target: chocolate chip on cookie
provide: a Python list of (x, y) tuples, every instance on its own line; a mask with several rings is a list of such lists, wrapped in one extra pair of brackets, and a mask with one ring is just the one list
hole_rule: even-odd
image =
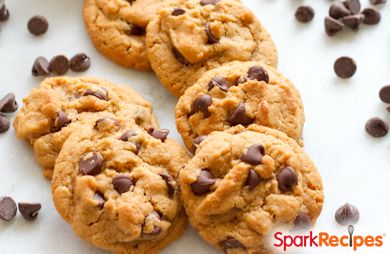
[(48, 76), (50, 73), (49, 63), (47, 59), (41, 56), (39, 58), (38, 56), (34, 62), (32, 69), (32, 75), (35, 76)]
[(105, 203), (105, 199), (103, 194), (100, 192), (95, 192), (95, 193), (93, 197), (96, 202), (98, 202), (98, 207), (101, 209), (103, 209)]
[(244, 245), (239, 241), (231, 237), (229, 239), (225, 240), (220, 243), (221, 244), (223, 249), (226, 254), (229, 249), (246, 249), (246, 246)]
[(299, 213), (294, 222), (294, 230), (303, 231), (310, 229), (312, 227), (312, 223), (311, 219), (309, 215), (305, 213)]
[(382, 102), (386, 103), (390, 103), (390, 85), (387, 85), (385, 86), (380, 89), (379, 96)]
[(286, 192), (291, 191), (294, 185), (295, 186), (298, 182), (298, 180), (296, 172), (290, 167), (287, 166), (281, 170), (277, 176), (278, 186), (281, 191)]
[(257, 165), (261, 164), (262, 160), (263, 155), (264, 157), (265, 151), (264, 147), (260, 144), (255, 144), (251, 146), (250, 146), (245, 154), (242, 154), (240, 159), (244, 162), (245, 162), (252, 165)]
[(96, 152), (90, 152), (85, 155), (79, 163), (79, 172), (85, 175), (96, 175), (100, 173), (103, 167), (103, 158), (100, 153)]
[(218, 2), (220, 1), (218, 0), (200, 0), (200, 4), (203, 6), (208, 5), (214, 5)]
[(172, 176), (171, 176), (168, 174), (164, 173), (160, 173), (161, 178), (165, 181), (168, 188), (168, 193), (169, 197), (172, 197), (174, 194), (175, 190), (174, 185), (175, 181)]
[(54, 126), (55, 126), (55, 130), (58, 131), (65, 127), (71, 123), (71, 119), (69, 119), (66, 113), (62, 111), (58, 111), (60, 112), (57, 112), (57, 118), (56, 118)]
[(252, 169), (250, 169), (248, 173), (247, 179), (246, 182), (246, 186), (249, 186), (249, 190), (251, 190), (253, 189), (260, 183), (261, 179), (260, 175), (254, 170)]
[(211, 114), (209, 110), (208, 109), (212, 104), (212, 97), (209, 95), (207, 93), (196, 98), (191, 107), (191, 111), (188, 115), (192, 115), (198, 112), (202, 112), (203, 116), (203, 118), (207, 118), (210, 117)]
[(149, 134), (156, 139), (160, 139), (163, 143), (164, 142), (169, 134), (169, 130), (165, 129), (155, 130), (153, 128), (149, 128), (148, 131)]
[(90, 68), (91, 61), (89, 56), (88, 56), (84, 53), (80, 53), (78, 54), (77, 54), (70, 59), (70, 69), (75, 72), (83, 72)]
[(120, 136), (119, 139), (126, 142), (128, 141), (130, 137), (133, 137), (137, 135), (134, 130), (129, 130), (127, 131)]
[(118, 175), (113, 178), (112, 183), (114, 187), (115, 190), (120, 194), (127, 192), (133, 184), (133, 182), (131, 178), (129, 176), (125, 175), (121, 174), (123, 175)]
[(346, 7), (347, 8), (354, 14), (358, 14), (359, 13), (361, 9), (361, 5), (360, 0), (345, 0), (343, 3)]
[(380, 118), (379, 117), (375, 117), (370, 119), (366, 122), (365, 128), (368, 134), (369, 134), (372, 136), (377, 138), (386, 136), (389, 130), (389, 125)]
[(228, 82), (225, 78), (217, 76), (213, 78), (212, 78), (210, 82), (208, 84), (208, 90), (210, 91), (212, 88), (217, 87), (221, 90), (225, 92), (227, 92), (229, 87), (228, 86)]
[(58, 55), (54, 57), (50, 60), (49, 67), (50, 72), (56, 75), (60, 76), (66, 74), (69, 70), (70, 65), (69, 61), (67, 57), (63, 55)]
[(251, 118), (246, 115), (245, 103), (240, 103), (233, 113), (231, 115), (228, 120), (229, 123), (233, 126), (240, 124), (246, 126), (252, 123), (253, 123), (254, 119)]
[(0, 219), (6, 221), (10, 221), (15, 218), (17, 210), (17, 207), (15, 201), (10, 197), (0, 197)]
[(10, 127), (10, 121), (7, 117), (2, 114), (0, 114), (0, 133), (4, 133), (8, 131)]
[(370, 7), (366, 8), (362, 11), (363, 17), (363, 23), (364, 23), (368, 25), (374, 25), (379, 23), (381, 19), (381, 15), (379, 11), (374, 8)]
[(337, 76), (344, 79), (351, 78), (355, 73), (357, 69), (357, 66), (355, 60), (354, 60), (350, 57), (341, 57), (337, 59), (334, 64), (334, 70)]
[(313, 8), (310, 6), (306, 5), (302, 5), (298, 7), (295, 13), (295, 16), (298, 21), (304, 23), (310, 22), (314, 17), (315, 13)]
[(18, 110), (18, 104), (15, 99), (15, 94), (13, 93), (8, 93), (7, 95), (3, 97), (0, 101), (0, 112), (3, 113), (12, 113)]
[(341, 22), (333, 18), (329, 17), (325, 17), (324, 26), (325, 24), (325, 30), (328, 36), (335, 36), (336, 34), (344, 29), (344, 24)]
[(210, 191), (211, 186), (215, 184), (216, 180), (215, 180), (213, 175), (212, 174), (209, 170), (208, 170), (205, 169), (201, 170), (197, 179), (194, 183), (191, 184), (191, 187), (194, 194), (199, 195), (203, 195), (209, 193)]
[(359, 221), (360, 215), (360, 214), (357, 208), (354, 206), (348, 203), (346, 203), (346, 204), (337, 209), (335, 214), (335, 218), (338, 223), (343, 226), (351, 225), (355, 224)]
[(342, 2), (338, 1), (334, 1), (331, 5), (329, 11), (329, 16), (335, 19), (339, 19), (344, 17), (346, 16), (350, 16), (352, 13)]
[(42, 16), (38, 15), (37, 16), (33, 16), (28, 22), (28, 26), (27, 26), (30, 33), (36, 36), (39, 36), (46, 33), (48, 29), (49, 25), (49, 24), (46, 18)]
[(9, 12), (9, 11), (6, 6), (4, 2), (4, 0), (0, 0), (0, 22), (2, 22), (8, 20), (10, 15)]
[(201, 145), (199, 144), (207, 138), (207, 136), (205, 135), (201, 135), (197, 137), (193, 140), (192, 145), (193, 150), (196, 150), (198, 145)]
[(208, 22), (207, 24), (206, 22), (205, 29), (208, 40), (208, 44), (213, 44), (218, 43), (219, 39), (215, 36), (214, 36), (210, 27), (210, 23)]
[(267, 83), (269, 82), (269, 77), (268, 73), (265, 69), (260, 66), (252, 66), (254, 67), (250, 67), (248, 71), (247, 78), (248, 80), (252, 80), (263, 81)]
[(42, 207), (40, 203), (31, 203), (20, 202), (18, 205), (19, 212), (21, 213), (22, 217), (28, 221), (34, 221), (38, 217), (38, 213), (41, 208)]
[(185, 65), (189, 65), (189, 63), (185, 57), (175, 48), (173, 48), (172, 51), (175, 57), (181, 64)]
[(175, 8), (172, 12), (171, 14), (174, 16), (179, 16), (184, 14), (185, 12), (185, 10), (180, 8)]
[(103, 93), (100, 91), (93, 91), (89, 89), (82, 95), (85, 96), (92, 96), (96, 97), (101, 100), (106, 100), (107, 102), (108, 98), (108, 93), (105, 89), (105, 93)]
[(145, 35), (146, 31), (145, 32), (145, 28), (138, 26), (134, 24), (129, 24), (129, 28), (126, 30), (126, 34), (132, 36), (141, 36)]

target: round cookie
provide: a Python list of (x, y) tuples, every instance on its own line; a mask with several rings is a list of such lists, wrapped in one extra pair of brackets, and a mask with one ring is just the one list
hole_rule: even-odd
[(189, 158), (185, 150), (176, 142), (167, 138), (167, 130), (149, 130), (149, 133), (135, 125), (131, 124), (125, 119), (117, 118), (113, 119), (107, 118), (103, 122), (92, 125), (87, 124), (80, 128), (78, 132), (74, 132), (64, 144), (56, 163), (52, 183), (52, 196), (56, 207), (61, 216), (72, 225), (73, 229), (78, 236), (96, 246), (118, 254), (151, 254), (156, 253), (181, 236), (186, 227), (186, 217), (180, 203), (180, 193), (176, 178), (180, 169), (184, 167)]
[(222, 131), (239, 124), (246, 126), (253, 123), (280, 130), (300, 143), (304, 122), (304, 110), (300, 95), (292, 83), (275, 69), (259, 62), (235, 62), (205, 73), (192, 87), (190, 87), (180, 99), (176, 107), (176, 126), (189, 150), (194, 151), (198, 142), (213, 131)]
[(270, 36), (251, 11), (238, 1), (232, 0), (188, 0), (163, 9), (152, 19), (147, 28), (146, 42), (148, 56), (153, 69), (164, 86), (178, 98), (209, 69), (210, 70), (232, 61), (261, 61), (271, 66), (277, 66), (277, 50)]
[(145, 31), (147, 25), (154, 14), (167, 0), (99, 0), (85, 0), (84, 7), (84, 19), (90, 37), (95, 47), (104, 55), (115, 62), (126, 67), (131, 67), (143, 71), (150, 71), (150, 64), (146, 54), (145, 37)]
[(45, 79), (38, 88), (32, 90), (31, 94), (24, 99), (24, 104), (22, 108), (15, 118), (14, 125), (17, 137), (28, 141), (34, 145), (35, 155), (39, 164), (45, 169), (44, 174), (46, 177), (51, 178), (53, 167), (58, 154), (61, 149), (64, 142), (73, 131), (78, 130), (79, 123), (84, 122), (94, 122), (98, 119), (104, 117), (112, 117), (122, 115), (131, 121), (146, 129), (151, 127), (158, 128), (158, 123), (153, 111), (151, 104), (149, 103), (129, 87), (124, 87), (116, 85), (104, 80), (92, 78), (78, 78), (60, 77)]
[(212, 132), (199, 146), (195, 155), (179, 174), (179, 181), (182, 193), (182, 201), (192, 226), (198, 231), (203, 238), (218, 249), (222, 249), (227, 253), (251, 253), (266, 254), (273, 253), (268, 244), (267, 236), (274, 230), (280, 227), (306, 229), (312, 226), (322, 210), (324, 198), (321, 178), (313, 163), (298, 144), (283, 133), (269, 128), (256, 125), (250, 125), (248, 130), (241, 126), (234, 127), (224, 132)]

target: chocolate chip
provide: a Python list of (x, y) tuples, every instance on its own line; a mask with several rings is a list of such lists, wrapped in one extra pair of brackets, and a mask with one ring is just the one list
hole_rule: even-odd
[(351, 78), (355, 73), (357, 69), (357, 67), (356, 63), (352, 58), (348, 57), (341, 57), (337, 59), (334, 64), (334, 70), (337, 76), (344, 79)]
[(347, 16), (351, 15), (352, 13), (342, 2), (338, 1), (334, 1), (331, 5), (329, 11), (329, 16), (335, 19), (339, 19), (344, 17)]
[(278, 186), (281, 191), (286, 192), (291, 191), (293, 186), (298, 184), (298, 179), (295, 171), (290, 167), (286, 167), (282, 169), (277, 176)]
[(39, 210), (41, 209), (41, 204), (39, 203), (18, 203), (18, 207), (19, 211), (23, 217), (25, 219), (28, 221), (33, 221), (37, 218)]
[(123, 175), (118, 175), (113, 178), (112, 183), (114, 187), (115, 190), (120, 194), (124, 193), (129, 191), (130, 187), (133, 185), (133, 181), (132, 180), (129, 176), (125, 175), (121, 174)]
[(255, 170), (251, 169), (250, 169), (248, 173), (248, 174), (245, 186), (249, 186), (249, 190), (251, 190), (257, 186), (260, 182), (261, 180), (260, 176)]
[(18, 104), (15, 99), (15, 95), (12, 93), (8, 93), (7, 95), (3, 97), (0, 101), (0, 112), (5, 113), (12, 113), (18, 110)]
[(103, 159), (100, 153), (94, 152), (90, 152), (85, 155), (79, 163), (79, 171), (84, 175), (96, 175), (100, 173), (103, 167)]
[(218, 0), (200, 0), (200, 4), (203, 6), (208, 5), (214, 5), (218, 2), (220, 1)]
[(183, 15), (186, 11), (183, 9), (179, 8), (175, 8), (172, 12), (173, 17), (174, 16), (178, 16)]
[(175, 57), (180, 63), (184, 65), (188, 65), (189, 63), (181, 53), (175, 48), (172, 49), (174, 50), (172, 50)]
[(175, 181), (174, 181), (173, 177), (168, 174), (164, 173), (160, 173), (162, 174), (159, 174), (164, 181), (165, 181), (168, 188), (168, 193), (169, 197), (172, 197), (173, 196), (175, 191), (174, 184)]
[(360, 215), (360, 214), (357, 208), (354, 206), (350, 204), (346, 203), (346, 204), (337, 209), (335, 214), (335, 218), (338, 223), (343, 226), (351, 225), (355, 224), (359, 221)]
[(390, 85), (385, 85), (387, 86), (382, 87), (379, 93), (379, 96), (382, 102), (383, 101), (385, 103), (390, 103)]
[(221, 242), (222, 247), (225, 253), (230, 249), (246, 249), (246, 246), (244, 245), (239, 241), (233, 238), (230, 237), (226, 240)]
[(263, 155), (265, 154), (265, 150), (263, 146), (260, 144), (255, 144), (250, 146), (245, 154), (242, 154), (240, 158), (242, 161), (252, 165), (257, 165), (261, 164)]
[(95, 191), (94, 198), (93, 196), (94, 200), (96, 200), (98, 203), (98, 207), (101, 209), (103, 209), (105, 203), (105, 199), (103, 194), (102, 193), (97, 191), (96, 193)]
[(128, 30), (126, 30), (126, 34), (130, 36), (141, 36), (145, 35), (146, 31), (145, 32), (145, 28), (132, 24), (130, 24)]
[(344, 29), (344, 24), (341, 22), (337, 20), (330, 17), (325, 17), (324, 26), (325, 24), (325, 30), (328, 36), (335, 36), (336, 34)]
[(309, 215), (305, 213), (299, 213), (294, 222), (294, 230), (296, 230), (303, 231), (308, 230), (312, 227), (312, 223), (311, 219)]
[(304, 23), (310, 22), (313, 18), (315, 14), (314, 9), (310, 6), (306, 5), (303, 5), (298, 7), (295, 13), (295, 16), (298, 21)]
[(8, 20), (10, 15), (9, 12), (9, 10), (7, 9), (5, 4), (3, 0), (0, 0), (0, 22), (2, 22)]
[(69, 61), (67, 57), (63, 55), (59, 55), (52, 58), (49, 64), (49, 68), (50, 72), (56, 75), (63, 75), (67, 73), (69, 69), (69, 65), (70, 65)]
[(215, 181), (214, 177), (211, 172), (205, 169), (201, 170), (197, 179), (194, 183), (191, 184), (191, 188), (195, 195), (199, 195), (198, 196), (206, 194), (210, 192), (210, 187), (215, 184), (216, 181)]
[(363, 22), (368, 25), (374, 25), (379, 23), (381, 19), (381, 15), (379, 11), (373, 8), (369, 7), (367, 8), (365, 8), (362, 12), (364, 19), (363, 17)]
[(105, 94), (103, 94), (103, 93), (99, 91), (95, 91), (88, 89), (84, 94), (83, 96), (92, 96), (96, 97), (101, 100), (106, 100), (107, 102), (108, 98), (108, 94), (107, 90)]
[(15, 218), (17, 210), (17, 207), (15, 201), (10, 197), (0, 197), (0, 219), (4, 220), (5, 221), (10, 221)]
[(250, 67), (247, 74), (247, 79), (250, 80), (254, 80), (263, 81), (267, 83), (269, 82), (269, 77), (268, 73), (265, 69), (260, 66), (252, 66), (254, 67)]
[(57, 112), (57, 119), (55, 121), (55, 130), (58, 131), (65, 127), (71, 123), (71, 121), (68, 117), (66, 113), (62, 111), (58, 111), (60, 112)]
[(165, 129), (155, 130), (152, 128), (151, 127), (148, 131), (149, 134), (153, 137), (157, 139), (159, 139), (163, 142), (165, 141), (169, 133), (169, 130)]
[(343, 2), (347, 9), (348, 8), (352, 13), (353, 14), (357, 14), (359, 13), (361, 9), (361, 5), (360, 0), (346, 0)]
[(205, 28), (206, 33), (208, 40), (208, 44), (213, 44), (218, 43), (219, 39), (214, 36), (212, 32), (210, 27), (210, 23), (206, 23)]
[(358, 31), (361, 24), (363, 20), (363, 15), (359, 14), (355, 15), (352, 15), (343, 17), (342, 20), (343, 24), (348, 27), (354, 31)]
[(240, 103), (233, 113), (231, 115), (228, 120), (229, 123), (233, 126), (240, 124), (246, 126), (252, 123), (253, 123), (254, 119), (251, 118), (246, 115), (245, 103)]
[(10, 127), (10, 120), (5, 116), (1, 114), (0, 115), (0, 133), (4, 133), (8, 131)]
[(383, 4), (387, 2), (387, 0), (370, 0), (370, 3), (375, 5), (379, 4)]
[(49, 63), (47, 59), (41, 56), (39, 58), (38, 56), (34, 62), (32, 69), (32, 75), (35, 76), (48, 76), (50, 73)]
[(127, 131), (121, 135), (119, 139), (122, 141), (126, 142), (130, 140), (128, 139), (131, 137), (133, 137), (137, 135), (135, 132), (136, 131), (131, 130), (129, 130)]
[(192, 115), (200, 111), (203, 115), (203, 118), (207, 118), (210, 117), (211, 114), (208, 109), (212, 104), (212, 97), (209, 95), (207, 93), (196, 98), (192, 105), (190, 115)]
[(225, 78), (217, 76), (213, 78), (212, 78), (210, 82), (208, 84), (208, 90), (210, 91), (212, 88), (217, 87), (222, 90), (222, 91), (227, 92), (229, 87), (228, 86), (228, 82)]
[(369, 134), (372, 136), (377, 138), (386, 136), (389, 130), (389, 128), (388, 124), (384, 122), (381, 118), (377, 117), (376, 117), (369, 119), (366, 123), (365, 128), (368, 134)]
[(28, 22), (28, 29), (30, 32), (32, 34), (36, 36), (42, 35), (43, 34), (47, 32), (49, 25), (47, 20), (45, 17), (38, 15), (37, 16), (33, 16)]
[(193, 140), (192, 144), (193, 146), (193, 150), (196, 150), (199, 144), (207, 138), (207, 136), (206, 135), (202, 135), (197, 137)]
[(154, 228), (152, 232), (148, 233), (142, 233), (145, 235), (154, 236), (158, 235), (162, 232), (162, 228), (159, 226), (154, 226)]
[(75, 72), (83, 72), (89, 69), (91, 62), (89, 57), (84, 53), (79, 53), (72, 57), (70, 61), (70, 69)]

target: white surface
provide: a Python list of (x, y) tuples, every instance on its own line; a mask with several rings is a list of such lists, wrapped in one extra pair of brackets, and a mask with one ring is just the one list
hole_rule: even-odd
[[(367, 231), (373, 234), (390, 233), (389, 179), (390, 175), (390, 137), (374, 139), (365, 134), (364, 125), (367, 119), (377, 115), (390, 120), (389, 114), (378, 98), (377, 94), (381, 86), (390, 82), (390, 3), (381, 8), (383, 18), (379, 26), (363, 26), (359, 33), (345, 32), (334, 38), (328, 38), (323, 31), (323, 19), (330, 1), (306, 1), (316, 9), (316, 16), (312, 23), (303, 25), (296, 22), (293, 15), (296, 6), (304, 1), (282, 0), (244, 0), (256, 13), (271, 33), (279, 49), (280, 69), (286, 76), (292, 79), (302, 94), (307, 118), (304, 135), (305, 149), (312, 157), (323, 177), (326, 199), (322, 215), (318, 221), (317, 229), (333, 232), (347, 232), (335, 223), (333, 218), (335, 210), (346, 201), (357, 205), (361, 213), (361, 219), (357, 227), (358, 232)], [(96, 52), (85, 33), (81, 14), (82, 0), (55, 1), (43, 0), (7, 0), (11, 15), (10, 20), (0, 25), (0, 97), (9, 92), (15, 92), (19, 102), (29, 93), (30, 89), (38, 85), (41, 79), (31, 77), (31, 66), (37, 56), (42, 55), (48, 58), (61, 53), (70, 57), (79, 52), (85, 52), (92, 57), (92, 68), (84, 74), (106, 78), (118, 83), (129, 84), (153, 103), (162, 127), (172, 130), (171, 136), (179, 140), (179, 136), (175, 130), (173, 109), (175, 105), (175, 99), (163, 89), (152, 74), (133, 71), (115, 65)], [(75, 254), (107, 253), (89, 246), (74, 235), (71, 229), (56, 213), (51, 201), (48, 181), (42, 177), (40, 168), (34, 160), (31, 148), (14, 137), (14, 130), (0, 136), (0, 195), (11, 195), (18, 201), (42, 201), (43, 208), (37, 221), (30, 223), (24, 221), (20, 215), (11, 223), (0, 222), (0, 254), (41, 253)], [(185, 236), (162, 253), (217, 253), (197, 236), (194, 231), (188, 230)], [(355, 58), (358, 64), (358, 71), (352, 79), (343, 81), (335, 77), (333, 71), (333, 60), (342, 55), (349, 55)], [(29, 18), (36, 14), (47, 16), (51, 27), (46, 35), (36, 38), (27, 32), (26, 25)], [(383, 248), (357, 253), (389, 253), (390, 240), (385, 238)], [(309, 253), (326, 253), (317, 249)], [(339, 253), (353, 253), (348, 249)], [(325, 249), (334, 253), (339, 251)], [(363, 0), (365, 6), (369, 0)]]

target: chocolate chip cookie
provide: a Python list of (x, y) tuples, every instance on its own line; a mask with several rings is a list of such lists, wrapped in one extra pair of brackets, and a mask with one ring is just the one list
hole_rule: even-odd
[(277, 50), (270, 36), (251, 11), (238, 1), (232, 0), (215, 0), (211, 1), (201, 0), (189, 0), (179, 2), (163, 9), (152, 19), (147, 28), (146, 40), (148, 56), (153, 69), (164, 86), (171, 92), (178, 97), (208, 70), (218, 67), (223, 64), (234, 61), (261, 61), (271, 66), (277, 66)]
[(247, 130), (241, 126), (234, 127), (224, 132), (214, 132), (201, 142), (194, 156), (179, 174), (179, 181), (182, 193), (182, 201), (192, 226), (198, 231), (203, 238), (217, 248), (223, 250), (227, 253), (272, 253), (267, 246), (268, 242), (266, 238), (270, 232), (280, 226), (287, 229), (298, 229), (309, 228), (314, 224), (322, 209), (324, 198), (321, 178), (316, 169), (314, 164), (297, 143), (283, 133), (273, 129), (256, 125), (250, 125)]
[(145, 39), (145, 33), (146, 27), (153, 15), (167, 0), (85, 0), (84, 9), (84, 18), (89, 35), (95, 47), (104, 55), (115, 62), (126, 67), (129, 67), (144, 71), (150, 70), (150, 64), (146, 54)]
[(79, 123), (86, 122), (93, 122), (100, 118), (106, 117), (125, 116), (131, 121), (145, 129), (152, 127), (158, 129), (158, 123), (153, 113), (152, 106), (144, 99), (129, 87), (124, 87), (116, 85), (104, 80), (92, 78), (76, 78), (62, 77), (45, 79), (39, 87), (32, 90), (31, 94), (24, 100), (24, 104), (21, 110), (17, 115), (14, 122), (17, 137), (29, 141), (34, 147), (36, 157), (38, 162), (45, 169), (44, 174), (46, 177), (51, 178), (52, 170), (58, 154), (63, 144), (70, 134), (79, 128)]
[(183, 167), (189, 158), (185, 150), (176, 142), (168, 138), (168, 130), (151, 129), (147, 131), (118, 117), (114, 119), (105, 119), (93, 125), (85, 125), (71, 135), (63, 146), (56, 163), (52, 183), (52, 193), (55, 206), (63, 218), (72, 225), (73, 229), (78, 236), (96, 246), (118, 254), (154, 254), (181, 236), (186, 227), (186, 217), (180, 202), (180, 195), (177, 179), (178, 172)]
[(300, 94), (291, 82), (275, 69), (259, 62), (235, 62), (207, 72), (191, 87), (185, 93), (180, 99), (176, 107), (176, 122), (177, 128), (188, 148), (194, 152), (198, 142), (211, 132), (225, 130), (232, 126), (239, 125), (247, 126), (252, 123), (270, 127), (282, 131), (292, 138), (300, 142), (304, 123), (304, 110)]

